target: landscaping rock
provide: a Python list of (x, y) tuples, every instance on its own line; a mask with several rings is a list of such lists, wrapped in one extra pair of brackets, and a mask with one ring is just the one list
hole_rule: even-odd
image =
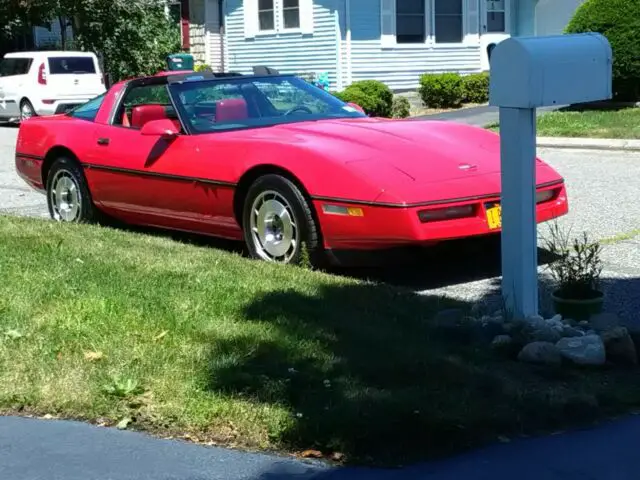
[(565, 326), (562, 331), (562, 337), (570, 338), (573, 337), (580, 337), (585, 335), (584, 331), (580, 330), (580, 329), (569, 326)]
[(560, 351), (561, 355), (576, 364), (583, 365), (603, 365), (606, 360), (605, 346), (599, 335), (586, 335), (581, 337), (563, 338), (557, 342), (556, 347)]
[(546, 325), (533, 329), (530, 334), (532, 341), (548, 342), (555, 343), (562, 338), (561, 334), (556, 328)]
[(547, 342), (533, 342), (524, 346), (518, 355), (518, 360), (523, 362), (553, 365), (559, 365), (562, 361), (562, 357), (558, 348), (553, 343)]
[(514, 342), (511, 336), (506, 334), (502, 334), (496, 336), (491, 343), (491, 348), (495, 350), (502, 351), (509, 351), (512, 349)]
[(486, 317), (486, 318), (473, 322), (470, 327), (475, 341), (487, 344), (492, 342), (495, 337), (506, 333), (504, 322), (495, 320), (490, 317)]
[(605, 347), (607, 358), (614, 363), (629, 365), (638, 365), (638, 358), (635, 345), (626, 327), (617, 327), (600, 334)]
[(589, 321), (589, 326), (597, 332), (601, 332), (613, 329), (614, 328), (620, 326), (621, 323), (619, 318), (616, 314), (610, 313), (599, 313), (601, 314), (592, 315)]

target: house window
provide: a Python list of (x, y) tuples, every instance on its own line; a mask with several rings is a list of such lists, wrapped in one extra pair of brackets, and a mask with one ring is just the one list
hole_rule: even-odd
[(259, 28), (260, 31), (271, 31), (275, 30), (275, 15), (274, 0), (258, 0), (258, 6)]
[(463, 5), (462, 0), (434, 0), (434, 17), (435, 39), (435, 43), (462, 43), (464, 34), (463, 29)]
[(396, 0), (396, 43), (425, 43), (426, 35), (425, 4), (425, 0)]
[(505, 5), (505, 0), (487, 0), (487, 32), (506, 32), (505, 12), (506, 14)]
[(283, 0), (283, 21), (284, 29), (296, 29), (300, 28), (300, 15), (299, 0)]

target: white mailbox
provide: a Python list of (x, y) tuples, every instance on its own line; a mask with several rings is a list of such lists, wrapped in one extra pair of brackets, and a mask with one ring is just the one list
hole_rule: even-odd
[(490, 105), (514, 108), (534, 108), (546, 106), (573, 104), (612, 98), (612, 51), (608, 40), (599, 33), (585, 33), (580, 34), (513, 38), (507, 39), (497, 44), (491, 56), (490, 89)]
[(537, 107), (582, 103), (612, 98), (612, 52), (608, 40), (600, 34), (587, 33), (582, 34), (507, 39), (497, 45), (491, 54), (490, 91), (490, 105), (499, 106), (501, 165), (502, 273), (502, 292), (506, 310), (515, 316), (527, 318), (538, 314), (537, 260), (536, 181), (536, 111)]

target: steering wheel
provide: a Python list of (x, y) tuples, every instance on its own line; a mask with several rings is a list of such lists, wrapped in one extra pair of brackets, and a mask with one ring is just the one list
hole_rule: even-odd
[(296, 111), (301, 111), (309, 114), (313, 114), (313, 111), (307, 107), (302, 105), (298, 105), (293, 107), (285, 112), (284, 112), (283, 116), (289, 115)]

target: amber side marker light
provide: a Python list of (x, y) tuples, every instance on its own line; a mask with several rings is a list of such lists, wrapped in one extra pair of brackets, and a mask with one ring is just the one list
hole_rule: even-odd
[(348, 216), (360, 217), (364, 216), (364, 212), (361, 208), (353, 207), (349, 207), (334, 205), (326, 204), (322, 206), (322, 208), (324, 213), (327, 214), (343, 215)]

